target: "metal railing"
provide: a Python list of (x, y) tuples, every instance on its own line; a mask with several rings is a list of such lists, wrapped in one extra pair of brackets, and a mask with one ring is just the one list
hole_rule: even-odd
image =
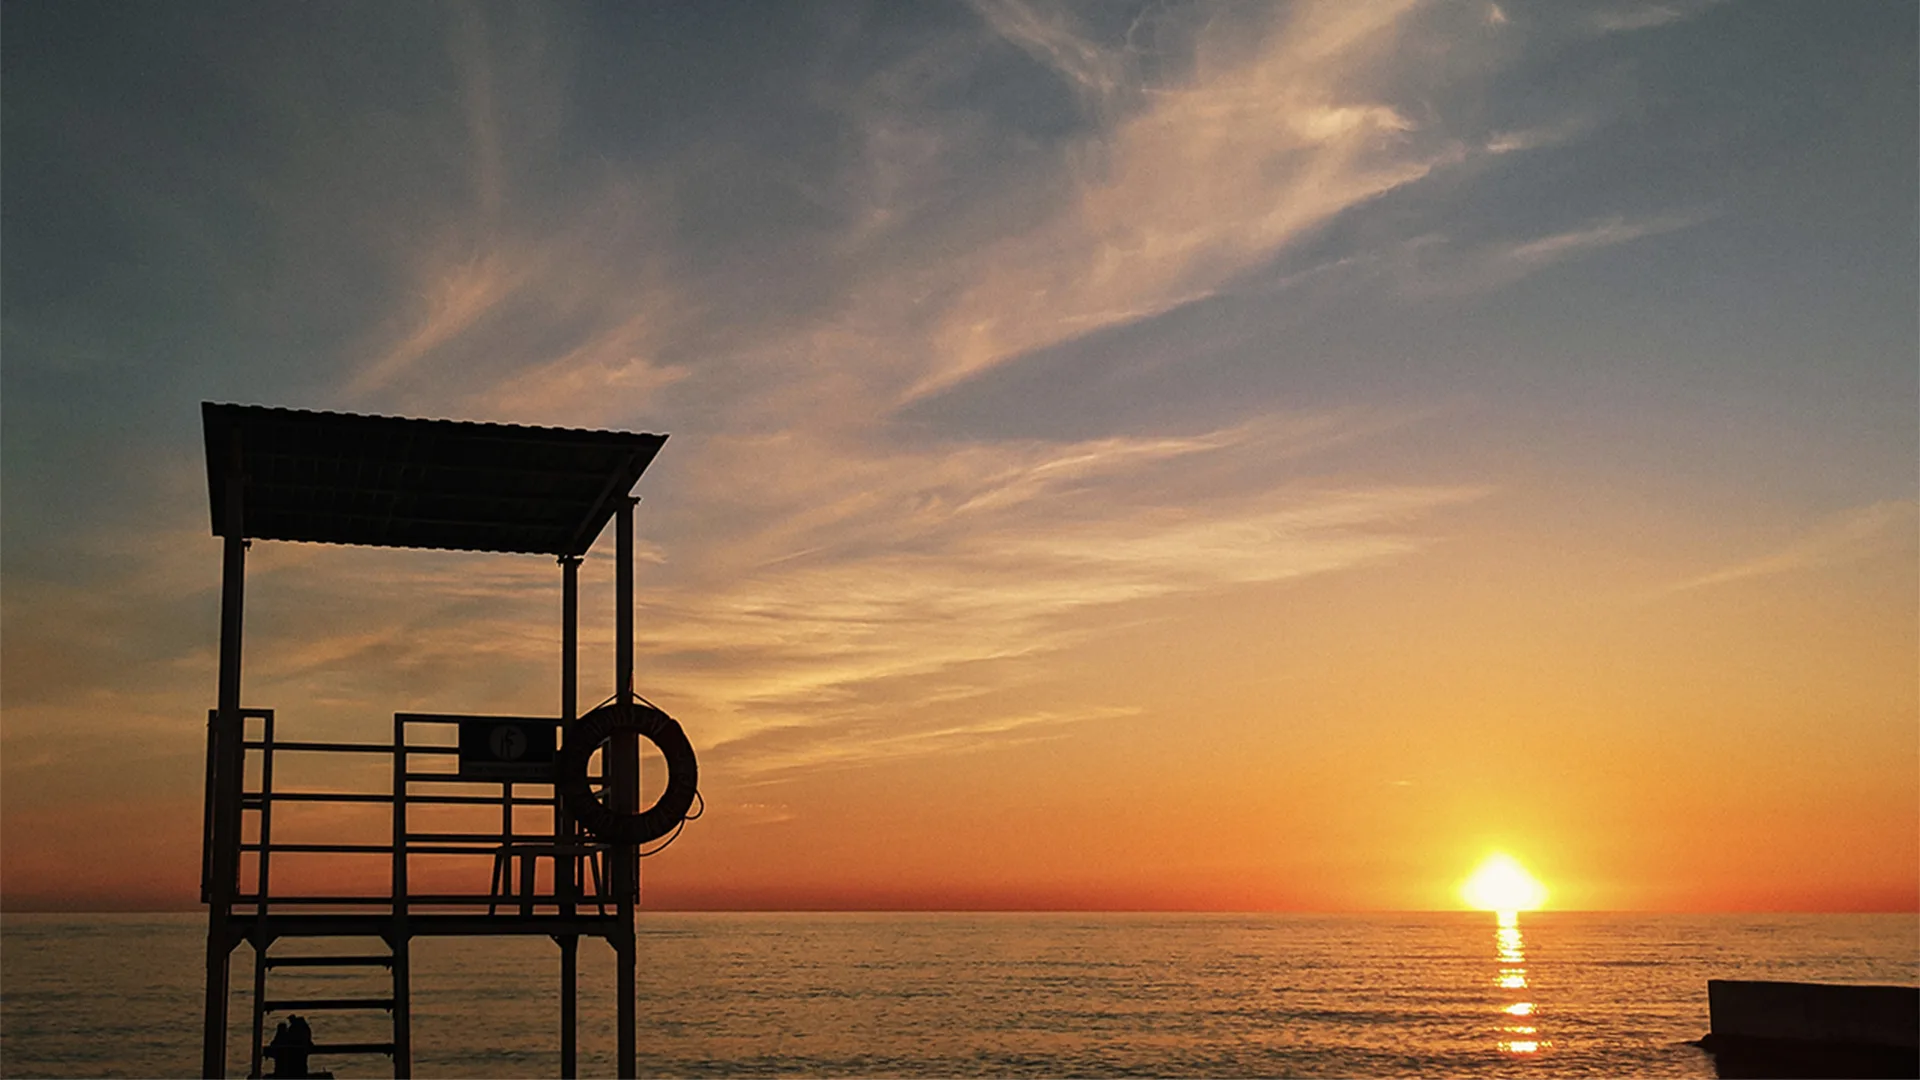
[[(459, 747), (422, 737), (456, 726), (464, 718), (405, 713), (395, 715), (393, 743), (278, 739), (273, 710), (243, 709), (242, 767), (236, 804), (242, 820), (232, 832), (242, 858), (236, 858), (231, 911), (242, 920), (292, 908), (381, 908), (400, 916), (422, 911), (481, 911), (504, 919), (541, 914), (571, 915), (583, 905), (603, 915), (616, 900), (608, 886), (608, 849), (567, 824), (551, 779), (476, 779), (458, 772)], [(275, 891), (275, 866), (293, 857), (387, 855), (393, 863), (384, 894), (311, 889)], [(288, 754), (378, 756), (387, 758), (393, 780), (388, 790), (276, 789), (276, 773)], [(276, 839), (275, 808), (296, 804), (386, 806), (386, 823), (373, 818), (343, 838)], [(412, 891), (409, 862), (417, 856), (475, 860), (472, 891), (446, 890), (447, 872), (430, 875), (438, 888)], [(210, 777), (204, 824), (202, 894), (208, 896), (212, 870), (214, 800)], [(422, 807), (467, 808), (456, 819), (417, 829), (410, 827), (410, 811)], [(540, 861), (550, 864), (545, 889), (540, 889)], [(536, 811), (534, 824), (516, 820), (527, 810)], [(483, 856), (491, 863), (490, 874), (477, 866)], [(287, 878), (310, 881), (313, 875), (285, 874)], [(496, 825), (485, 810), (498, 807)], [(514, 932), (505, 922), (498, 932)]]

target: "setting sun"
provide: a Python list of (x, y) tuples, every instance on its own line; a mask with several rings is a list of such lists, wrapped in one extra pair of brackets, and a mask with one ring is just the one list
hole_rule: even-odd
[(1542, 906), (1547, 896), (1547, 889), (1513, 858), (1500, 852), (1487, 857), (1461, 885), (1460, 896), (1471, 908), (1501, 912), (1516, 912), (1536, 909)]

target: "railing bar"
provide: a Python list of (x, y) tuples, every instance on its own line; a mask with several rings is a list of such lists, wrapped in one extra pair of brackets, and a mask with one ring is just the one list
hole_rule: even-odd
[(449, 844), (427, 844), (419, 845), (409, 844), (406, 851), (411, 855), (485, 855), (492, 858), (496, 853), (499, 846), (497, 838), (486, 845), (460, 846)]
[(453, 832), (409, 832), (406, 837), (411, 851), (413, 841), (428, 843), (490, 843), (496, 847), (506, 843), (515, 843), (548, 845), (555, 842), (555, 838), (549, 834), (516, 833), (506, 837), (500, 834)]
[[(380, 803), (391, 802), (392, 795), (384, 793), (289, 792), (273, 792), (272, 799), (276, 801), (321, 802), (349, 802)], [(258, 802), (258, 796), (252, 796), (253, 801)]]
[[(274, 748), (278, 751), (367, 753), (391, 754), (393, 750), (392, 746), (383, 744), (331, 743), (298, 741), (275, 741)], [(250, 749), (263, 749), (266, 745), (264, 740), (249, 740), (242, 743), (244, 747)]]
[[(310, 741), (277, 741), (275, 749), (317, 752), (394, 753), (392, 744), (341, 743)], [(427, 745), (423, 746), (409, 745), (405, 748), (410, 755), (457, 757), (459, 750), (457, 746)], [(264, 740), (246, 740), (243, 744), (248, 749), (261, 749), (264, 745)]]
[[(336, 896), (308, 896), (288, 895), (269, 898), (274, 905), (299, 904), (349, 904), (390, 905), (391, 896), (368, 896), (358, 897)], [(259, 897), (244, 895), (236, 898), (236, 903), (258, 903)], [(286, 913), (275, 912), (269, 919)]]
[[(413, 904), (448, 905), (466, 905), (483, 906), (511, 901), (516, 903), (524, 902), (526, 898), (517, 896), (509, 897), (494, 896), (477, 898), (467, 894), (431, 895), (422, 895), (416, 894), (409, 898)], [(541, 906), (552, 906), (559, 904), (559, 897), (551, 893), (533, 895), (532, 903)], [(507, 919), (512, 916), (500, 916)]]
[[(409, 793), (408, 802), (444, 805), (499, 805), (503, 800), (498, 796), (464, 795), (417, 795)], [(557, 801), (552, 797), (539, 797), (529, 798), (516, 796), (515, 805), (552, 805)]]
[[(409, 771), (406, 778), (411, 780), (476, 784), (491, 784), (503, 782), (499, 777), (475, 777), (463, 776), (455, 771), (437, 771), (433, 772)], [(517, 785), (541, 788), (555, 787), (555, 781), (550, 779), (544, 780), (525, 777), (515, 777), (510, 781)], [(588, 780), (597, 785), (604, 784), (605, 778), (599, 773), (589, 773)]]
[(252, 842), (239, 845), (242, 852), (254, 852), (269, 851), (275, 853), (370, 853), (391, 852), (392, 844), (373, 845), (369, 844), (317, 843), (266, 843)]
[[(482, 778), (464, 777), (456, 772), (423, 772), (409, 771), (406, 775), (406, 780), (415, 781), (478, 784), (497, 784), (501, 782), (496, 778)], [(554, 787), (553, 781), (549, 780), (517, 779), (513, 783), (537, 787)]]
[[(318, 802), (391, 803), (392, 795), (384, 793), (282, 792), (274, 792), (271, 797), (276, 801)], [(449, 795), (409, 794), (409, 801), (447, 805), (499, 805), (504, 799), (496, 795)], [(553, 805), (557, 800), (551, 796), (525, 796), (515, 793), (514, 804), (521, 806), (538, 806)], [(260, 810), (261, 796), (249, 793), (246, 797), (246, 809), (255, 811)], [(488, 781), (459, 781), (471, 783), (485, 783)], [(415, 781), (421, 777), (409, 777)]]
[[(453, 842), (406, 844), (406, 852), (411, 855), (495, 855), (501, 845), (496, 835), (481, 842), (469, 842), (464, 844)], [(273, 854), (383, 854), (391, 852), (391, 845), (336, 845), (277, 843), (269, 846)], [(259, 844), (244, 844), (241, 851), (259, 851)], [(527, 837), (528, 842), (545, 842), (551, 839), (543, 837)]]
[(405, 724), (435, 724), (454, 726), (468, 720), (493, 721), (510, 721), (524, 725), (542, 725), (558, 727), (563, 722), (558, 718), (541, 716), (537, 717), (496, 714), (442, 714), (407, 712), (397, 712), (395, 718)]
[[(392, 896), (305, 896), (291, 895), (268, 897), (269, 902), (277, 908), (292, 905), (341, 905), (391, 907)], [(501, 904), (505, 900), (520, 904), (524, 897), (477, 894), (412, 894), (408, 898), (413, 905), (464, 905), (482, 907)], [(551, 906), (560, 902), (556, 894), (534, 894), (531, 901), (536, 905)], [(254, 895), (243, 895), (236, 898), (236, 903), (257, 904), (261, 899)], [(293, 913), (277, 911), (266, 917), (270, 919)], [(255, 916), (240, 914), (238, 918), (249, 919)], [(511, 915), (503, 915), (496, 918), (511, 919)]]

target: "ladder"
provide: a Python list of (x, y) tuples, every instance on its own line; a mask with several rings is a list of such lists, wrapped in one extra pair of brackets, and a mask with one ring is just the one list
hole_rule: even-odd
[[(407, 965), (395, 963), (395, 951), (390, 945), (385, 953), (273, 955), (272, 949), (285, 939), (300, 940), (300, 936), (284, 934), (254, 943), (253, 994), (249, 1078), (262, 1078), (264, 1061), (274, 1048), (266, 1042), (267, 1019), (274, 1014), (296, 1015), (300, 1012), (385, 1010), (394, 1025), (393, 1035), (385, 1042), (317, 1042), (300, 1048), (308, 1055), (382, 1055), (394, 1057), (403, 1015), (396, 1010), (396, 1002), (407, 1000)], [(268, 995), (269, 973), (275, 969), (320, 970), (385, 969), (391, 980), (391, 990), (385, 997)], [(254, 908), (257, 917), (268, 913), (271, 858), (274, 755), (274, 715), (272, 710), (248, 710), (248, 714), (262, 722), (259, 790), (242, 799), (242, 811), (256, 813), (258, 873)]]
[[(272, 946), (267, 946), (255, 956), (251, 1049), (249, 1078), (263, 1077), (263, 1061), (271, 1048), (265, 1042), (266, 1021), (271, 1014), (293, 1015), (303, 1011), (382, 1010), (393, 1016), (397, 999), (405, 995), (398, 982), (405, 974), (396, 970), (392, 953), (380, 954), (272, 955)], [(394, 991), (387, 997), (268, 996), (268, 972), (283, 968), (306, 969), (386, 969), (395, 981)], [(382, 1042), (317, 1042), (305, 1049), (308, 1055), (395, 1055), (395, 1039)]]

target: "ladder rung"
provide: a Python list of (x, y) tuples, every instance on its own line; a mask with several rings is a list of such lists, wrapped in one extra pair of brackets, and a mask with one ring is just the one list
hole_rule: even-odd
[(390, 1011), (394, 1005), (394, 997), (380, 998), (330, 998), (266, 1000), (261, 1007), (263, 1012), (275, 1012), (304, 1009), (315, 1010), (381, 1009)]
[(394, 958), (390, 955), (344, 956), (331, 956), (303, 956), (265, 957), (265, 963), (268, 968), (296, 966), (301, 967), (367, 966), (391, 967)]
[(392, 1057), (394, 1050), (394, 1042), (384, 1043), (321, 1043), (305, 1049), (311, 1054), (384, 1054)]

